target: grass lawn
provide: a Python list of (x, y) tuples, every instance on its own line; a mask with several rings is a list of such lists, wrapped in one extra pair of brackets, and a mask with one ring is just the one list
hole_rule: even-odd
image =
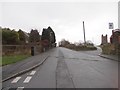
[[(30, 57), (30, 55), (12, 55), (12, 56), (3, 56), (2, 59), (0, 59), (0, 67), (2, 65), (3, 67), (4, 65), (12, 64), (12, 63), (15, 63), (19, 61), (26, 59), (27, 58)], [(3, 63), (1, 64), (1, 62)], [(1, 61), (2, 60), (2, 61)]]

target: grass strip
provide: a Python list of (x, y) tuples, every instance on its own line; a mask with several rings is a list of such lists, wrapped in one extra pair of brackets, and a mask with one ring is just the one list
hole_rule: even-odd
[[(2, 64), (0, 63), (0, 66), (2, 65), (3, 67), (4, 65), (12, 64), (25, 59), (31, 56), (30, 55), (11, 55), (11, 56), (4, 56), (2, 57)], [(1, 61), (0, 62), (1, 62)]]

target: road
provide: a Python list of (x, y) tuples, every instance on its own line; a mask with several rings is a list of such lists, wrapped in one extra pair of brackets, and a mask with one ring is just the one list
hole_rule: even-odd
[(99, 50), (95, 51), (78, 51), (80, 52), (70, 50), (65, 48), (59, 47), (57, 48), (55, 48), (50, 51), (51, 52), (50, 55), (44, 63), (39, 67), (31, 71), (16, 77), (7, 81), (3, 82), (3, 90), (8, 90), (11, 88), (15, 88), (15, 90), (23, 90), (23, 88), (118, 88), (118, 62), (103, 58), (97, 55), (101, 52)]

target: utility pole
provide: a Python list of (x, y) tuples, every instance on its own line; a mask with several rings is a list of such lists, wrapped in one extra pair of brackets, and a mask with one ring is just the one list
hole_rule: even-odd
[(85, 29), (84, 20), (83, 23), (83, 28), (84, 40), (84, 45), (86, 45), (86, 38), (85, 33)]

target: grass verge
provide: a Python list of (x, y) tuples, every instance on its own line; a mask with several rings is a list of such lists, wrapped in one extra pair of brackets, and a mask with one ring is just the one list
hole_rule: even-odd
[(3, 61), (0, 61), (1, 62), (3, 63), (0, 63), (0, 66), (2, 66), (10, 64), (15, 63), (19, 61), (23, 60), (31, 56), (29, 55), (13, 55), (9, 56), (3, 56), (1, 60)]

